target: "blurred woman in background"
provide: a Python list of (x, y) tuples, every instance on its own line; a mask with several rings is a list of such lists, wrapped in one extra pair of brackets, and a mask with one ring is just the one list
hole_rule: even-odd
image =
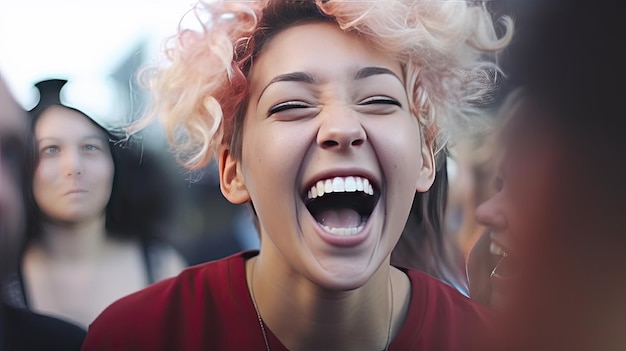
[(610, 8), (577, 1), (524, 1), (523, 5), (530, 16), (526, 26), (520, 23), (517, 41), (511, 56), (514, 60), (511, 83), (524, 89), (503, 133), (505, 152), (500, 163), (498, 196), (479, 210), (478, 217), (497, 231), (492, 238), (507, 254), (493, 274), (501, 274), (508, 264), (516, 262), (514, 276), (506, 282), (503, 321), (493, 334), (498, 340), (488, 350), (626, 350), (626, 278), (626, 215), (626, 165), (623, 161), (626, 154), (624, 107), (625, 53), (620, 47), (624, 37), (622, 14)]
[(40, 102), (30, 111), (33, 137), (33, 161), (30, 174), (30, 201), (28, 212), (28, 240), (23, 252), (18, 280), (12, 292), (18, 304), (23, 304), (36, 311), (64, 318), (85, 328), (107, 306), (119, 298), (164, 278), (174, 276), (187, 266), (183, 257), (171, 246), (161, 240), (160, 226), (165, 226), (175, 202), (167, 174), (156, 158), (147, 151), (136, 149), (133, 144), (122, 146), (110, 132), (84, 113), (61, 102), (60, 91), (67, 81), (58, 79), (49, 79), (35, 84), (40, 92)]

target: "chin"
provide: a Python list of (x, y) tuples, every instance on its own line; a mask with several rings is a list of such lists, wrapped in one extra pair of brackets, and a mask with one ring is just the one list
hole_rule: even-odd
[(355, 264), (354, 258), (345, 258), (352, 262), (346, 264), (345, 260), (336, 260), (321, 262), (315, 283), (329, 290), (336, 291), (348, 291), (360, 288), (367, 283), (370, 278), (374, 274), (375, 270), (370, 267), (368, 257), (368, 263), (360, 264)]

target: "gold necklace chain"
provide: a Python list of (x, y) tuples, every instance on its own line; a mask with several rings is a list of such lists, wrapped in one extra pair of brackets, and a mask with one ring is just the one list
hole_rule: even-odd
[[(254, 262), (251, 272), (250, 281), (251, 286), (250, 289), (253, 305), (255, 309), (264, 341), (266, 347), (266, 351), (271, 351), (270, 345), (268, 340), (266, 331), (264, 323), (259, 311), (255, 297), (254, 292), (254, 283), (253, 283), (255, 267), (256, 267), (256, 262)], [(393, 285), (391, 276), (389, 280), (390, 296), (390, 307), (389, 320), (388, 331), (385, 349), (382, 351), (388, 351), (390, 343), (392, 325), (393, 309)]]
[(262, 334), (265, 343), (266, 349), (266, 351), (271, 351), (271, 350), (267, 337), (264, 324), (257, 305), (254, 293), (254, 282), (253, 284), (254, 273), (256, 265), (256, 261), (255, 261), (252, 268), (250, 280), (251, 287), (250, 292), (251, 290), (251, 296), (252, 300), (258, 319)]

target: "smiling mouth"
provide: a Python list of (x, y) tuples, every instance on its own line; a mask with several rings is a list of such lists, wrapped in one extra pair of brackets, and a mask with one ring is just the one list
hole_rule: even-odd
[(348, 236), (357, 234), (362, 231), (373, 211), (379, 198), (379, 193), (368, 179), (356, 176), (336, 177), (317, 181), (308, 191), (305, 198), (305, 204), (310, 213), (325, 231), (331, 234), (342, 236)]

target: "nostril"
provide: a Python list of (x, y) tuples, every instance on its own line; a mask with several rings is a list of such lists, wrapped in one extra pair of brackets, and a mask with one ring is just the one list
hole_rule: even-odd
[(364, 142), (364, 140), (362, 139), (357, 139), (353, 141), (352, 141), (351, 145), (354, 146), (359, 146), (363, 144)]
[(334, 147), (338, 145), (340, 144), (336, 141), (332, 140), (327, 140), (322, 143), (322, 145), (325, 147)]

